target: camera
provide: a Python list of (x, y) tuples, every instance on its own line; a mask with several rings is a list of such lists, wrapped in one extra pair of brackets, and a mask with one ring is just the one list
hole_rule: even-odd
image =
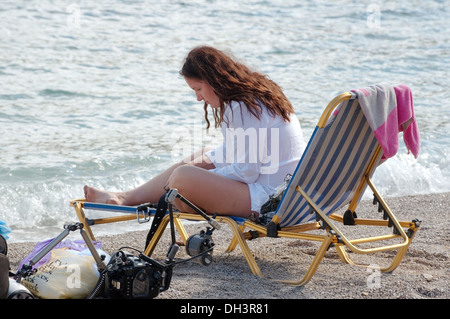
[(120, 250), (112, 255), (111, 259), (105, 271), (105, 286), (104, 294), (106, 298), (145, 299), (155, 298), (162, 291), (167, 290), (171, 275), (171, 269), (157, 262), (142, 254), (137, 256), (122, 250)]

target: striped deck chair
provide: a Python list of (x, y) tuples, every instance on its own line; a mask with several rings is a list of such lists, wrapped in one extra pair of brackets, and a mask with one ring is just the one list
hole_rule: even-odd
[[(293, 285), (303, 285), (310, 281), (328, 249), (333, 246), (344, 263), (363, 266), (353, 262), (346, 250), (349, 250), (357, 254), (368, 254), (385, 251), (398, 251), (390, 265), (379, 270), (387, 272), (393, 271), (399, 265), (420, 225), (420, 221), (416, 220), (409, 222), (398, 221), (372, 182), (371, 178), (381, 159), (383, 153), (359, 105), (357, 97), (354, 93), (342, 93), (332, 100), (324, 111), (271, 221), (265, 225), (254, 221), (217, 215), (216, 221), (230, 225), (234, 235), (226, 251), (232, 251), (239, 245), (253, 274), (263, 276), (248, 245), (246, 240), (265, 237), (290, 238), (321, 242), (320, 246), (303, 278), (297, 281), (281, 281)], [(348, 239), (337, 223), (344, 225), (365, 225), (392, 228), (392, 233), (385, 235), (354, 239)], [(374, 193), (374, 203), (378, 204), (378, 211), (382, 212), (384, 219), (363, 219), (357, 217), (355, 211), (368, 185)], [(178, 212), (174, 214), (175, 225), (185, 243), (188, 237), (181, 220), (204, 220), (201, 216)], [(168, 222), (167, 215), (145, 251), (150, 257)], [(375, 247), (363, 248), (361, 246), (368, 243), (379, 243)], [(348, 206), (344, 214), (340, 215), (336, 211), (344, 210)]]

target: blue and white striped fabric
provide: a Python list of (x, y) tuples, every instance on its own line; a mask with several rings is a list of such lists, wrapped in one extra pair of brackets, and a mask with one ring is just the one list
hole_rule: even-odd
[(276, 213), (280, 218), (280, 226), (283, 227), (296, 225), (314, 219), (316, 214), (311, 214), (310, 206), (299, 192), (294, 189), (299, 186), (306, 192), (323, 212), (328, 215), (350, 202), (355, 194), (357, 188), (377, 148), (378, 143), (359, 105), (355, 94), (350, 99), (340, 103), (324, 128), (316, 127), (316, 128), (302, 157), (281, 202), (277, 209)]

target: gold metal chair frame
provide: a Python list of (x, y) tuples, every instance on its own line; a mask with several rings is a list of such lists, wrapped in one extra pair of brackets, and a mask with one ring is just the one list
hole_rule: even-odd
[[(336, 227), (334, 222), (344, 223), (344, 216), (334, 213), (327, 216), (301, 188), (297, 186), (296, 190), (306, 199), (310, 206), (319, 217), (320, 221), (281, 228), (277, 233), (277, 237), (321, 242), (316, 254), (302, 279), (295, 281), (279, 280), (284, 283), (299, 286), (304, 285), (310, 281), (327, 251), (331, 246), (335, 248), (340, 258), (344, 263), (364, 267), (371, 266), (354, 262), (350, 257), (345, 248), (357, 254), (369, 254), (386, 251), (397, 251), (390, 265), (379, 270), (383, 272), (391, 272), (399, 266), (421, 223), (418, 219), (410, 222), (401, 221), (397, 219), (373, 184), (370, 177), (375, 169), (382, 151), (379, 145), (368, 167), (348, 208), (351, 213), (355, 212), (362, 191), (369, 186), (379, 204), (386, 213), (387, 219), (370, 219), (354, 218), (354, 225), (361, 225), (383, 227), (393, 227), (394, 231), (391, 235), (376, 236), (356, 239), (348, 239), (340, 229)], [(246, 241), (254, 237), (267, 237), (267, 227), (246, 219), (243, 224), (238, 224), (232, 217), (218, 216), (214, 219), (220, 223), (224, 223), (228, 225), (233, 233), (232, 239), (226, 251), (232, 251), (239, 246), (253, 274), (264, 277)], [(136, 214), (130, 214), (119, 216), (90, 220), (86, 218), (83, 208), (85, 201), (81, 199), (71, 201), (79, 219), (84, 225), (87, 232), (91, 239), (95, 240), (90, 225), (137, 219)], [(187, 243), (188, 235), (181, 220), (205, 221), (201, 215), (179, 212), (173, 212), (174, 224), (183, 242)], [(351, 93), (342, 93), (332, 100), (324, 111), (317, 125), (323, 128), (326, 124), (332, 112), (338, 104), (351, 98)], [(162, 220), (158, 230), (146, 248), (144, 253), (150, 257), (166, 228), (170, 217), (166, 215)], [(386, 241), (398, 238), (399, 243), (383, 245), (371, 248), (360, 248), (361, 244)], [(327, 234), (321, 235), (308, 233), (309, 231), (324, 229)], [(272, 220), (276, 224), (280, 223), (276, 214)]]

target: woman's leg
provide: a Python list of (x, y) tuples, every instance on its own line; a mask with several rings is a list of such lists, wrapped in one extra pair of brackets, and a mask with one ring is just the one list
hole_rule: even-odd
[[(249, 189), (247, 184), (233, 180), (212, 172), (192, 166), (187, 165), (176, 168), (171, 175), (169, 179), (169, 188), (176, 188), (178, 192), (198, 207), (210, 214), (217, 213), (221, 215), (236, 216), (248, 218), (252, 212), (251, 209), (251, 202)], [(195, 212), (177, 198), (174, 205), (180, 210), (186, 212)]]
[(167, 184), (170, 176), (175, 169), (184, 165), (197, 166), (206, 169), (214, 167), (206, 156), (202, 155), (210, 148), (205, 148), (194, 153), (190, 156), (173, 165), (144, 184), (134, 189), (123, 192), (111, 192), (97, 189), (93, 187), (87, 186), (84, 187), (85, 199), (90, 202), (94, 202), (111, 204), (132, 206), (150, 202), (156, 204), (165, 192), (164, 188)]

